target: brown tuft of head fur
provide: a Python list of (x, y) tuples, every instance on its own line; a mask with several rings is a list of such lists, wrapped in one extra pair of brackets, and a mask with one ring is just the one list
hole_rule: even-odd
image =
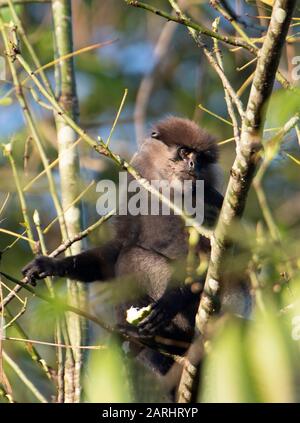
[(203, 152), (205, 155), (207, 160), (214, 164), (218, 158), (218, 150), (215, 139), (212, 136), (202, 129), (194, 122), (188, 119), (181, 118), (170, 116), (158, 122), (153, 128), (152, 137), (161, 141), (169, 146), (176, 145), (192, 149), (198, 152)]

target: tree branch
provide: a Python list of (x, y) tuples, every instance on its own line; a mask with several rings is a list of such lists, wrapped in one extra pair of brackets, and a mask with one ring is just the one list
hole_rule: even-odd
[(245, 117), (242, 123), (241, 141), (237, 150), (237, 156), (233, 165), (229, 182), (220, 216), (212, 241), (212, 252), (205, 285), (206, 294), (202, 298), (199, 309), (199, 315), (203, 316), (199, 321), (200, 332), (209, 317), (213, 312), (212, 303), (209, 298), (216, 295), (219, 291), (223, 265), (224, 255), (227, 248), (227, 243), (232, 226), (236, 218), (240, 218), (243, 212), (249, 189), (259, 162), (259, 152), (262, 146), (261, 142), (265, 118), (264, 106), (271, 93), (284, 42), (290, 23), (296, 0), (275, 0), (271, 20), (265, 40), (260, 52), (249, 98)]
[[(198, 335), (192, 345), (201, 345), (206, 326), (211, 316), (216, 312), (215, 303), (220, 293), (224, 268), (225, 255), (228, 249), (228, 242), (234, 222), (242, 216), (250, 186), (259, 163), (262, 136), (265, 118), (265, 105), (272, 91), (282, 49), (296, 3), (296, 0), (275, 0), (270, 23), (264, 42), (258, 56), (258, 60), (250, 93), (245, 116), (242, 121), (241, 141), (237, 147), (237, 155), (231, 170), (231, 174), (217, 226), (211, 241), (211, 255), (203, 292), (197, 314), (196, 321)], [(201, 357), (195, 358), (191, 348), (187, 355), (187, 364), (184, 368), (178, 392), (180, 402), (190, 402), (196, 378), (191, 375), (190, 367), (196, 368), (200, 361)]]
[(200, 34), (206, 35), (210, 37), (215, 38), (224, 43), (244, 48), (253, 53), (255, 53), (255, 49), (245, 41), (241, 39), (226, 35), (219, 34), (211, 30), (200, 24), (194, 22), (187, 18), (179, 16), (175, 16), (157, 8), (142, 2), (135, 0), (125, 0), (128, 5), (135, 7), (144, 9), (153, 13), (166, 19), (180, 24), (187, 27), (196, 30)]

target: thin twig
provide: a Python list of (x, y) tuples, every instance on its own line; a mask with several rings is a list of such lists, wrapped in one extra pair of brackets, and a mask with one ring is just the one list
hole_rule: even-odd
[(30, 286), (19, 280), (1, 271), (0, 273), (7, 279), (19, 285), (33, 295), (53, 305), (56, 309), (59, 308), (63, 311), (69, 311), (90, 320), (105, 329), (110, 332), (114, 332), (114, 329), (102, 320), (96, 317), (85, 311), (64, 302), (56, 297), (54, 298), (50, 297), (47, 295), (39, 293)]
[(106, 142), (106, 146), (109, 146), (110, 140), (113, 133), (117, 124), (118, 120), (122, 110), (128, 93), (128, 89), (127, 88), (124, 90), (124, 94), (123, 96), (118, 110), (112, 126), (108, 137)]
[(194, 22), (189, 19), (179, 16), (175, 16), (157, 8), (142, 2), (135, 0), (124, 0), (130, 6), (144, 9), (164, 18), (169, 21), (173, 21), (177, 23), (192, 29), (196, 31), (197, 33), (209, 36), (210, 37), (215, 38), (224, 43), (236, 46), (242, 47), (254, 53), (255, 51), (251, 46), (242, 39), (236, 38), (231, 36), (218, 34), (202, 25)]
[[(49, 256), (51, 257), (55, 257), (68, 249), (73, 243), (86, 237), (103, 223), (111, 217), (115, 212), (115, 210), (113, 210), (106, 215), (102, 217), (96, 222), (81, 232), (75, 235), (71, 238), (59, 245)], [(22, 289), (22, 285), (16, 285), (12, 291), (4, 298), (2, 304), (0, 305), (0, 309), (10, 303), (15, 297), (17, 292), (18, 292)], [(28, 281), (24, 278), (23, 283), (25, 283)], [(1, 233), (1, 227), (0, 230)]]
[[(240, 139), (240, 133), (239, 124), (234, 110), (232, 98), (227, 88), (228, 84), (226, 85), (223, 84), (225, 95), (225, 100), (227, 105), (227, 109), (232, 121), (234, 136), (237, 145), (239, 143)], [(218, 64), (223, 71), (224, 73), (224, 68), (222, 56), (221, 51), (219, 47), (218, 42), (215, 38), (214, 40), (214, 48), (217, 61)], [(215, 23), (214, 28), (216, 32), (218, 29), (219, 20), (215, 20)]]
[[(48, 379), (50, 380), (53, 378), (50, 369), (45, 360), (41, 357), (39, 353), (34, 346), (29, 343), (25, 345), (25, 348), (31, 359), (38, 364), (45, 373)], [(14, 322), (14, 327), (20, 336), (24, 339), (28, 339), (28, 337), (26, 333), (20, 324), (16, 319)], [(10, 312), (6, 306), (5, 311), (6, 315), (7, 314), (9, 318), (13, 318)]]
[[(5, 337), (4, 341), (12, 341), (21, 342), (27, 344), (34, 344), (48, 346), (63, 348), (67, 349), (71, 349), (74, 347), (70, 344), (62, 344), (54, 342), (50, 342), (37, 340), (29, 339), (14, 337)], [(81, 345), (77, 348), (79, 348), (83, 350), (102, 350), (108, 348), (104, 345), (91, 345), (85, 346)]]
[[(192, 28), (188, 28), (191, 35), (195, 42), (204, 52), (209, 62), (216, 72), (220, 78), (224, 87), (225, 87), (228, 93), (236, 106), (241, 118), (243, 118), (244, 114), (243, 104), (237, 95), (227, 78), (223, 70), (212, 54), (205, 45), (200, 38), (199, 34)], [(172, 6), (180, 18), (186, 19), (184, 14), (179, 7), (176, 0), (169, 0), (169, 2)], [(219, 34), (216, 31), (211, 31), (215, 34)]]
[(15, 361), (4, 351), (3, 350), (3, 355), (4, 359), (8, 365), (12, 368), (24, 384), (39, 401), (43, 403), (47, 403), (48, 401), (47, 400), (36, 387), (28, 378), (23, 371)]
[[(27, 305), (27, 298), (25, 298), (24, 303), (22, 307), (18, 313), (13, 317), (11, 319), (6, 325), (4, 325), (3, 329), (5, 330), (15, 323), (18, 319), (20, 317), (25, 313)], [(2, 286), (2, 281), (1, 284)], [(4, 312), (4, 309), (3, 310)]]

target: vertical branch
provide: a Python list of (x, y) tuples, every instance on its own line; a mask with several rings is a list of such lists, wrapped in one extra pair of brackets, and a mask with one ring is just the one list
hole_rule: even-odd
[[(16, 12), (15, 7), (12, 0), (7, 0), (8, 6), (12, 16), (14, 22), (17, 26), (19, 34), (21, 37), (36, 67), (40, 69), (41, 65), (33, 47), (32, 46), (27, 36), (21, 20)], [(43, 82), (48, 91), (51, 92), (51, 87), (47, 78), (43, 70), (43, 68), (40, 72), (41, 79)]]
[[(259, 153), (262, 146), (261, 142), (265, 118), (265, 105), (272, 91), (275, 78), (284, 42), (290, 23), (296, 0), (275, 0), (270, 23), (264, 42), (258, 56), (257, 66), (255, 71), (246, 111), (242, 121), (241, 141), (237, 146), (237, 155), (231, 170), (231, 174), (217, 226), (211, 241), (211, 256), (203, 293), (200, 303), (196, 319), (199, 335), (194, 344), (199, 343), (205, 333), (206, 326), (212, 314), (216, 311), (215, 304), (221, 290), (222, 276), (225, 272), (224, 261), (229, 245), (228, 241), (235, 221), (240, 218), (243, 212), (249, 189), (259, 162)], [(179, 396), (188, 385), (190, 388), (194, 381), (188, 381), (189, 376), (188, 371), (183, 371), (181, 382), (182, 392), (179, 389)], [(181, 400), (186, 402), (190, 400), (190, 396), (182, 396)]]
[[(74, 201), (78, 194), (79, 164), (78, 156), (76, 150), (72, 146), (77, 138), (76, 132), (70, 127), (60, 115), (56, 112), (55, 117), (57, 131), (59, 158), (59, 166), (61, 186), (62, 204), (64, 209), (73, 204), (65, 214), (65, 218), (68, 234), (71, 237), (80, 231), (80, 207), (75, 205)], [(59, 104), (64, 111), (75, 121), (77, 121), (78, 113), (78, 102), (77, 97), (73, 58), (58, 62), (56, 69), (56, 89)], [(56, 56), (61, 57), (73, 52), (72, 19), (71, 0), (52, 0), (52, 6), (54, 25), (54, 31), (56, 51)], [(65, 401), (72, 402), (80, 402), (80, 384), (81, 352), (79, 348), (74, 348), (73, 353), (74, 363), (66, 362), (66, 370), (71, 374), (65, 378), (65, 385), (73, 384), (71, 386), (65, 386), (65, 391), (71, 394)], [(83, 326), (78, 316), (73, 314), (68, 316), (68, 331), (72, 345), (79, 346), (81, 342)], [(68, 285), (69, 300), (77, 306), (84, 306), (85, 298), (86, 294), (84, 285), (73, 281), (67, 281)], [(79, 254), (82, 245), (78, 242), (72, 245), (72, 254)], [(68, 377), (73, 373), (72, 377)]]
[[(68, 236), (66, 224), (54, 181), (51, 170), (48, 164), (48, 159), (44, 150), (32, 113), (29, 108), (20, 82), (18, 73), (16, 72), (14, 54), (18, 51), (17, 34), (17, 27), (11, 26), (11, 35), (14, 39), (10, 44), (0, 15), (0, 28), (6, 51), (9, 61), (8, 61), (12, 75), (14, 84), (16, 88), (16, 95), (23, 112), (24, 117), (30, 131), (32, 137), (36, 145), (40, 155), (48, 180), (50, 193), (52, 197), (59, 221), (62, 237), (64, 242), (68, 241)], [(14, 289), (9, 295), (3, 303), (3, 306), (9, 302), (14, 296), (18, 289)], [(22, 210), (24, 214), (24, 208), (22, 204)], [(19, 196), (22, 191), (18, 190)]]
[(30, 110), (21, 84), (20, 79), (15, 67), (15, 57), (18, 50), (18, 43), (16, 31), (16, 27), (11, 26), (11, 35), (14, 40), (9, 40), (5, 29), (1, 14), (0, 15), (0, 30), (5, 48), (5, 53), (8, 58), (8, 62), (16, 92), (16, 96), (23, 113), (26, 124), (38, 150), (42, 162), (45, 169), (49, 185), (49, 189), (58, 217), (63, 238), (67, 238), (67, 235), (64, 217), (58, 196), (53, 176), (51, 170), (48, 165), (48, 161), (36, 123)]
[[(237, 155), (231, 171), (231, 175), (225, 196), (224, 203), (212, 242), (212, 253), (206, 281), (206, 288), (209, 295), (204, 295), (200, 303), (199, 312), (202, 317), (199, 321), (201, 333), (209, 316), (213, 311), (212, 305), (209, 299), (210, 295), (214, 296), (219, 292), (224, 257), (227, 247), (228, 237), (235, 219), (240, 218), (243, 212), (248, 192), (259, 161), (259, 152), (262, 146), (261, 142), (265, 116), (263, 108), (271, 93), (281, 54), (282, 49), (296, 1), (292, 0), (275, 0), (271, 20), (264, 43), (260, 51), (254, 78), (249, 97), (246, 113), (242, 122), (241, 141), (237, 149)], [(212, 289), (210, 285), (216, 288)]]
[(29, 242), (29, 245), (34, 253), (36, 249), (34, 239), (32, 231), (26, 202), (24, 194), (22, 189), (21, 184), (16, 165), (14, 158), (12, 154), (12, 143), (9, 144), (5, 145), (4, 149), (4, 153), (8, 158), (12, 169), (13, 175), (15, 182), (18, 195), (24, 222), (26, 226), (26, 231), (28, 238), (33, 242)]

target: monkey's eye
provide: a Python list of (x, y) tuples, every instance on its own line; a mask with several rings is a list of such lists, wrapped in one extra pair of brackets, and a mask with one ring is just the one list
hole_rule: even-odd
[(177, 150), (178, 158), (178, 159), (185, 160), (188, 156), (190, 152), (187, 148), (181, 147)]
[(157, 131), (153, 131), (151, 134), (151, 138), (158, 139), (159, 137), (159, 133)]

